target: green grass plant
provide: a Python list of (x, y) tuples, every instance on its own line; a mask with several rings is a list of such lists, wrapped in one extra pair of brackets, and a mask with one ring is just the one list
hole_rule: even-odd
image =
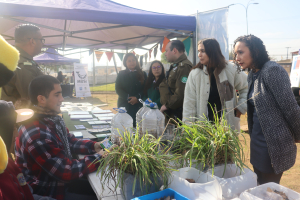
[(102, 85), (93, 87), (93, 86), (90, 87), (90, 91), (93, 92), (105, 92), (110, 91), (108, 92), (115, 91), (115, 83), (111, 83), (111, 84)]
[[(172, 152), (182, 154), (182, 159), (179, 163), (189, 163), (191, 167), (194, 164), (198, 165), (206, 166), (212, 169), (212, 173), (214, 174), (214, 166), (218, 164), (225, 164), (224, 172), (225, 172), (227, 163), (232, 163), (234, 164), (243, 171), (244, 167), (248, 167), (244, 164), (245, 160), (245, 156), (243, 151), (243, 147), (239, 139), (239, 133), (235, 130), (231, 129), (225, 118), (225, 111), (220, 119), (215, 115), (215, 121), (210, 121), (206, 118), (202, 119), (198, 119), (192, 123), (186, 123), (182, 122), (178, 127), (178, 131), (179, 135), (177, 135)], [(241, 134), (242, 138), (244, 136)]]
[[(169, 154), (169, 148), (161, 144), (161, 137), (157, 139), (153, 136), (149, 134), (141, 135), (135, 134), (134, 136), (127, 131), (120, 135), (119, 141), (120, 141), (119, 145), (112, 149), (108, 150), (108, 153), (106, 157), (101, 159), (101, 163), (96, 174), (99, 174), (103, 189), (104, 189), (104, 184), (110, 185), (111, 181), (115, 187), (109, 189), (115, 193), (118, 186), (123, 187), (123, 180), (125, 173), (134, 175), (134, 180), (132, 193), (133, 195), (136, 187), (136, 181), (139, 180), (142, 191), (148, 193), (147, 188), (151, 183), (157, 185), (160, 179), (161, 179), (165, 188), (168, 186), (168, 179), (171, 175), (173, 169), (171, 169), (170, 162), (176, 160), (175, 155)], [(150, 179), (151, 175), (154, 179), (154, 183)], [(146, 191), (143, 191), (144, 187)], [(138, 133), (137, 129), (136, 133)]]

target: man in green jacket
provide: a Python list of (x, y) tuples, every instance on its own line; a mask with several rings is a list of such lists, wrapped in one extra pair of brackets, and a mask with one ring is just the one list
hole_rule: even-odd
[(159, 89), (161, 98), (161, 102), (162, 106), (160, 110), (166, 114), (166, 119), (170, 118), (177, 119), (182, 119), (182, 111), (184, 95), (184, 91), (188, 76), (192, 67), (192, 63), (188, 60), (185, 54), (185, 48), (183, 43), (179, 40), (173, 40), (168, 43), (166, 47), (166, 51), (165, 55), (168, 62), (172, 63), (169, 70), (166, 74), (166, 79), (160, 84)]
[(7, 101), (12, 101), (16, 107), (21, 108), (28, 107), (29, 103), (28, 90), (29, 83), (37, 76), (43, 75), (37, 63), (32, 58), (40, 53), (44, 43), (45, 39), (43, 38), (39, 28), (37, 26), (30, 24), (24, 24), (16, 27), (15, 32), (15, 45), (16, 49), (20, 52), (20, 57), (17, 68), (12, 79), (9, 82), (9, 83), (2, 88), (1, 99)]

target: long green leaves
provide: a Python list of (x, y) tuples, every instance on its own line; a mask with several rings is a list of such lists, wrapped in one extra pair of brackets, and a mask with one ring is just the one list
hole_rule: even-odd
[(195, 123), (186, 124), (182, 122), (177, 131), (181, 134), (176, 137), (177, 139), (174, 143), (174, 147), (172, 150), (173, 152), (178, 153), (182, 155), (182, 159), (180, 163), (189, 163), (190, 167), (193, 164), (201, 165), (203, 167), (207, 166), (211, 168), (214, 175), (214, 166), (218, 164), (225, 164), (224, 173), (226, 168), (227, 163), (233, 163), (242, 170), (247, 166), (244, 164), (245, 158), (242, 145), (239, 139), (239, 133), (236, 131), (231, 129), (227, 123), (224, 112), (220, 120), (215, 114), (215, 121), (213, 122), (206, 119), (198, 119)]
[[(134, 193), (138, 179), (142, 190), (145, 189), (147, 194), (147, 189), (150, 184), (158, 185), (160, 178), (166, 188), (168, 183), (168, 178), (173, 170), (170, 165), (170, 162), (176, 160), (176, 156), (168, 154), (169, 148), (161, 144), (161, 137), (157, 139), (153, 136), (147, 134), (140, 136), (138, 134), (132, 135), (127, 131), (120, 135), (124, 135), (120, 137), (120, 145), (114, 148), (108, 153), (107, 157), (103, 158), (97, 172), (100, 176), (103, 189), (105, 183), (109, 186), (112, 181), (114, 185), (111, 191), (116, 192), (117, 187), (120, 186), (123, 188), (125, 173), (131, 174), (135, 176), (133, 186), (132, 195)], [(154, 183), (150, 180), (150, 176), (154, 178)], [(135, 133), (139, 133), (137, 129)]]

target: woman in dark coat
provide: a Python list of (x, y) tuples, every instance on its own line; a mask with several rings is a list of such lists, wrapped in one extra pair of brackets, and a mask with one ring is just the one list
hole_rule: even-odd
[(258, 183), (263, 184), (269, 182), (279, 183), (282, 176), (283, 172), (291, 168), (295, 163), (297, 148), (295, 142), (299, 142), (300, 138), (300, 109), (293, 94), (288, 74), (282, 67), (275, 62), (271, 62), (262, 40), (252, 35), (238, 37), (234, 42), (235, 60), (242, 69), (247, 69), (250, 71), (248, 75), (248, 98), (247, 105), (249, 134), (251, 139), (250, 146), (250, 161), (258, 178)]
[(118, 107), (125, 107), (128, 114), (133, 118), (133, 122), (134, 128), (136, 125), (136, 114), (139, 109), (143, 106), (138, 100), (143, 98), (143, 91), (145, 83), (147, 77), (146, 73), (142, 71), (140, 67), (137, 59), (133, 53), (127, 53), (124, 58), (123, 63), (127, 70), (120, 71), (117, 77), (115, 87), (116, 92), (119, 96), (118, 101)]
[(162, 106), (160, 102), (160, 98), (159, 87), (160, 83), (164, 80), (165, 76), (165, 70), (163, 64), (159, 61), (156, 60), (151, 63), (148, 76), (144, 89), (144, 99), (145, 101), (148, 97), (149, 98), (154, 102), (155, 102), (160, 110), (161, 105)]

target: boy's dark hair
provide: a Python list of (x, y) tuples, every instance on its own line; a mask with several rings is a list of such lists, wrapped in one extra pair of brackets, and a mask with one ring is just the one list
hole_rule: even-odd
[(29, 86), (29, 95), (31, 102), (33, 105), (37, 105), (38, 103), (37, 97), (40, 95), (44, 96), (47, 98), (48, 98), (51, 91), (54, 90), (54, 84), (60, 84), (59, 80), (52, 76), (48, 75), (44, 75), (36, 77), (32, 80)]
[[(253, 62), (253, 67), (256, 69), (261, 69), (266, 62), (270, 61), (270, 59), (268, 53), (262, 40), (259, 38), (255, 36), (250, 34), (250, 35), (241, 36), (237, 38), (234, 42), (233, 50), (234, 49), (237, 42), (243, 42), (249, 49)], [(238, 66), (238, 64), (235, 60), (236, 59), (236, 55), (234, 54), (234, 61)]]
[(185, 47), (182, 41), (178, 40), (174, 40), (170, 41), (171, 45), (170, 43), (170, 48), (171, 52), (175, 47), (177, 49), (179, 53), (184, 53), (185, 51)]
[(37, 32), (40, 31), (40, 28), (32, 24), (24, 24), (17, 26), (15, 29), (15, 42), (17, 43), (21, 43), (25, 41), (25, 39), (30, 38)]

